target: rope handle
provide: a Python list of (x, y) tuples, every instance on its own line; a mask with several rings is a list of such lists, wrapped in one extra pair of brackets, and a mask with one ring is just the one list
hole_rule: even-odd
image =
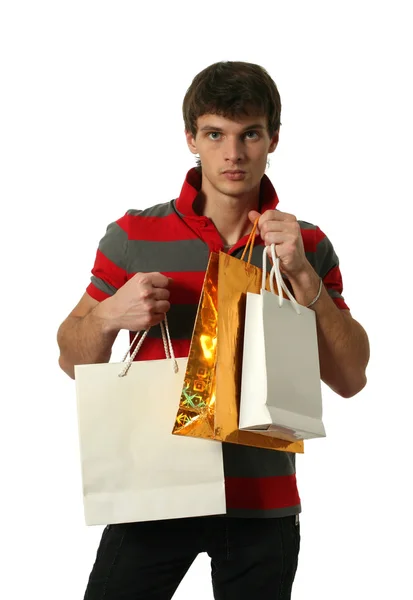
[[(150, 329), (150, 327), (144, 331), (138, 331), (135, 336), (128, 350), (122, 360), (125, 364), (118, 376), (123, 378), (128, 372), (148, 333)], [(163, 320), (160, 324), (166, 359), (172, 359), (174, 372), (177, 373), (179, 369), (174, 353), (170, 336), (169, 328), (166, 313)], [(137, 344), (128, 361), (125, 362), (135, 342), (137, 342)], [(139, 341), (137, 341), (141, 334)]]
[(249, 238), (246, 244), (244, 249), (240, 260), (244, 260), (244, 258), (248, 249), (249, 249), (249, 254), (247, 262), (248, 266), (251, 262), (252, 254), (254, 246), (255, 235), (257, 228), (259, 220), (259, 216), (254, 223), (252, 230), (249, 236)]
[[(297, 314), (301, 314), (300, 306), (286, 285), (282, 277), (279, 264), (280, 264), (280, 259), (276, 256), (275, 249), (275, 244), (271, 244), (271, 255), (273, 263), (270, 273), (269, 280), (271, 292), (276, 295), (274, 284), (274, 277), (276, 281), (279, 294), (279, 307), (282, 307), (284, 299), (281, 290), (284, 290), (287, 296), (290, 300)], [(248, 266), (251, 262), (255, 236), (260, 216), (255, 221), (241, 257), (243, 261), (248, 249), (249, 253), (247, 262)], [(265, 247), (263, 253), (262, 284), (262, 291), (266, 289), (267, 261), (267, 247)]]
[[(271, 255), (273, 263), (273, 267), (271, 268), (269, 280), (270, 280), (270, 289), (272, 294), (276, 295), (274, 284), (274, 277), (276, 281), (278, 290), (279, 307), (281, 308), (284, 302), (284, 298), (281, 290), (284, 291), (291, 302), (295, 311), (299, 316), (301, 313), (300, 306), (284, 282), (280, 269), (280, 259), (276, 256), (275, 249), (275, 244), (271, 244)], [(267, 247), (265, 247), (263, 253), (262, 285), (261, 293), (265, 291), (267, 259), (268, 256), (267, 251)]]

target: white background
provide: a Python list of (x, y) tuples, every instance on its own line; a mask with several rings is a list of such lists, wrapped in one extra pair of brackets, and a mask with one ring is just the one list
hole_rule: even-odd
[[(263, 65), (277, 82), (283, 102), (281, 137), (268, 172), (279, 194), (281, 209), (320, 226), (331, 239), (340, 258), (348, 305), (369, 333), (372, 351), (367, 388), (352, 400), (343, 399), (326, 390), (324, 415), (328, 438), (307, 443), (305, 455), (298, 458), (298, 478), (303, 507), (301, 556), (292, 599), (411, 598), (411, 415), (411, 286), (412, 119), (411, 58), (413, 52), (408, 2), (255, 1), (249, 4), (214, 2), (48, 1), (28, 2), (5, 0), (0, 7), (1, 154), (2, 426), (1, 439), (2, 479), (1, 509), (2, 595), (5, 599), (79, 600), (83, 595), (102, 529), (85, 527), (83, 519), (74, 383), (58, 369), (57, 328), (85, 291), (99, 240), (109, 223), (131, 208), (141, 208), (177, 197), (187, 170), (195, 164), (184, 142), (181, 102), (194, 74), (217, 60), (245, 60)], [(212, 598), (207, 556), (199, 556), (174, 598)], [(120, 360), (126, 339), (121, 337), (113, 353)]]

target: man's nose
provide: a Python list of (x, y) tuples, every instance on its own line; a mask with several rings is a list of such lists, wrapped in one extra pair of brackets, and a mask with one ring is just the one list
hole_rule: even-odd
[(225, 161), (231, 162), (235, 164), (241, 161), (244, 157), (244, 150), (242, 141), (238, 138), (234, 138), (228, 137), (225, 143), (224, 155)]

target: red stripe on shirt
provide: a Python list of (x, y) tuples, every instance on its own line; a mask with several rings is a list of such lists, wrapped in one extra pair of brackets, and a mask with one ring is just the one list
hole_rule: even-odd
[(91, 297), (99, 302), (101, 302), (110, 297), (110, 295), (105, 293), (99, 289), (92, 283), (90, 283), (86, 289), (86, 291)]
[(168, 242), (180, 240), (190, 240), (199, 238), (182, 220), (177, 217), (176, 213), (171, 213), (170, 215), (163, 217), (152, 216), (130, 215), (129, 228), (128, 232), (129, 240), (147, 241), (154, 242)]
[(96, 277), (103, 280), (110, 285), (118, 289), (127, 281), (127, 272), (109, 259), (98, 249), (96, 256), (95, 265), (91, 273)]
[[(341, 272), (338, 266), (335, 266), (324, 276), (323, 281), (324, 284), (327, 289), (330, 289), (342, 294), (343, 290), (343, 284), (342, 279)], [(332, 298), (336, 305), (341, 309), (349, 309), (345, 302), (342, 298)]]
[[(180, 304), (184, 305), (193, 304), (198, 305), (205, 277), (205, 271), (189, 271), (175, 272), (161, 271), (161, 274), (172, 279), (168, 287), (170, 294), (170, 298), (169, 300), (171, 304)], [(128, 276), (128, 280), (132, 278), (137, 273), (130, 273)]]
[(338, 266), (335, 266), (324, 276), (323, 281), (326, 287), (333, 289), (337, 291), (341, 294), (343, 290), (342, 276), (340, 270)]
[(345, 302), (342, 298), (332, 298), (332, 299), (336, 305), (340, 310), (350, 310), (346, 303)]
[[(162, 339), (147, 337), (144, 342), (135, 359), (138, 361), (144, 361), (165, 359), (165, 351)], [(191, 340), (187, 339), (171, 339), (174, 354), (176, 358), (183, 358), (189, 355), (190, 344)], [(136, 333), (130, 333), (130, 342), (131, 344)]]
[(317, 245), (320, 239), (318, 239), (316, 234), (316, 230), (312, 229), (301, 229), (301, 233), (304, 245), (305, 251), (307, 252), (311, 252), (315, 253), (316, 251)]
[(294, 475), (269, 477), (263, 478), (245, 478), (225, 477), (225, 483), (227, 507), (233, 509), (257, 509), (258, 507), (263, 510), (278, 509), (293, 506), (300, 504), (300, 498), (298, 492), (295, 473)]

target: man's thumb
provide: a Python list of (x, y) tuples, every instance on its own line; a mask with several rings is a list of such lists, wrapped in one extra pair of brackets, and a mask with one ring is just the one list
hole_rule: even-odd
[(248, 215), (249, 220), (253, 223), (255, 223), (256, 219), (260, 217), (262, 215), (257, 211), (253, 210), (249, 212)]

